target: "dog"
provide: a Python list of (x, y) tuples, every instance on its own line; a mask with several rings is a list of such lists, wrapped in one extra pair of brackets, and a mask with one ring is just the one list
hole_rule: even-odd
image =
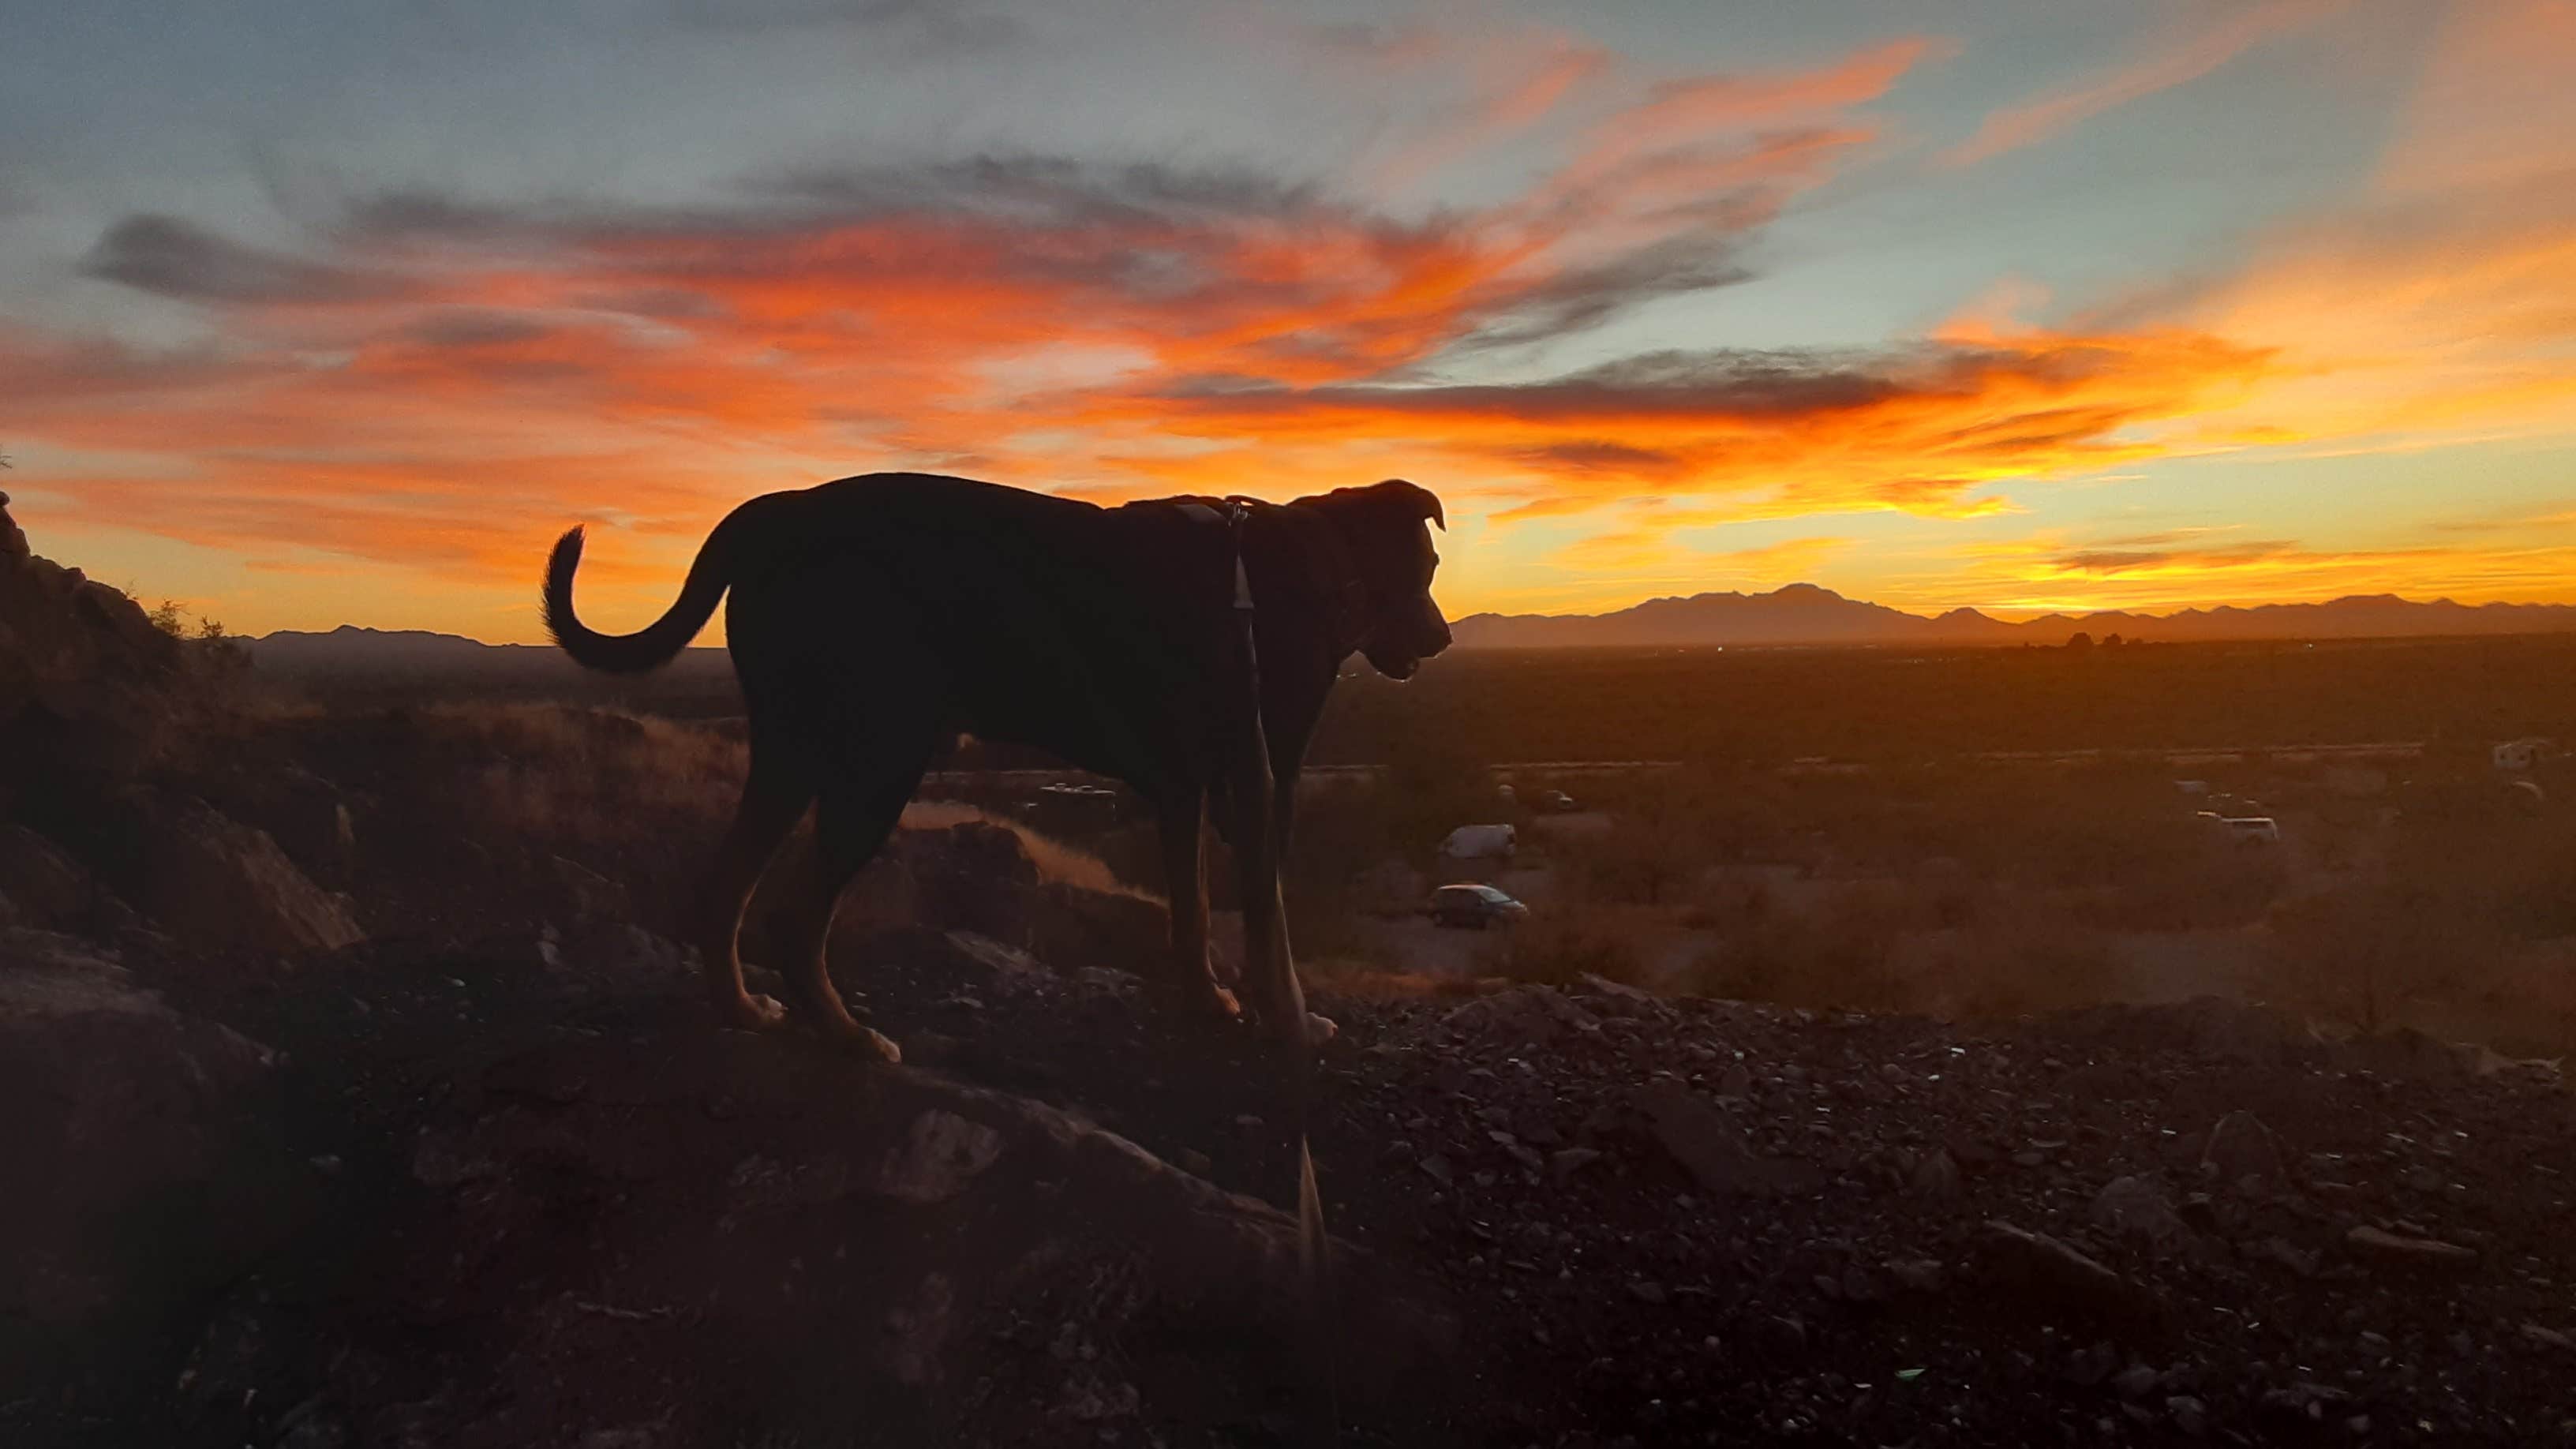
[[(1230, 514), (1216, 499), (1178, 498), (1110, 507), (950, 476), (880, 472), (750, 499), (709, 533), (669, 611), (637, 634), (603, 636), (578, 622), (571, 597), (584, 531), (574, 527), (556, 542), (545, 573), (542, 614), (552, 639), (583, 667), (615, 673), (647, 672), (677, 656), (725, 599), (729, 647), (748, 715), (749, 776), (694, 913), (708, 992), (724, 1021), (750, 1029), (780, 1025), (788, 1009), (746, 990), (737, 948), (742, 913), (775, 854), (810, 807), (818, 846), (789, 888), (784, 977), (797, 1010), (827, 1034), (896, 1062), (899, 1048), (849, 1015), (824, 960), (826, 940), (843, 886), (883, 847), (929, 764), (961, 735), (1029, 745), (1134, 787), (1155, 809), (1170, 895), (1172, 986), (1189, 1007), (1232, 1018), (1242, 1009), (1210, 969), (1203, 826), (1211, 821), (1236, 850), (1251, 961), (1244, 977), (1264, 1028), (1294, 1041), (1332, 1028), (1306, 1017), (1281, 918), (1278, 879), (1305, 750), (1342, 664), (1355, 652), (1386, 677), (1405, 680), (1451, 640), (1430, 588), (1439, 561), (1427, 524), (1446, 529), (1440, 500), (1412, 482), (1392, 480)], [(1252, 625), (1242, 628), (1238, 590), (1248, 582)]]

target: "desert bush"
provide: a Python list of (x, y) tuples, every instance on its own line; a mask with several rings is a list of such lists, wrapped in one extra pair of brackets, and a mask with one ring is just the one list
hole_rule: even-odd
[(618, 712), (532, 704), (435, 705), (411, 716), (416, 742), (428, 757), (457, 760), (461, 778), (433, 783), (432, 788), (453, 788), (450, 810), (484, 831), (546, 841), (555, 848), (626, 844), (645, 831), (686, 823), (708, 842), (730, 817), (747, 764), (745, 746), (708, 730)]
[(1644, 984), (1650, 927), (1636, 913), (1594, 906), (1556, 910), (1498, 932), (1475, 953), (1478, 973), (1519, 981), (1564, 986), (1589, 973), (1623, 984)]
[(1686, 969), (1683, 985), (1694, 994), (1807, 1007), (1891, 1011), (1907, 1009), (1914, 1002), (1896, 963), (1897, 923), (1881, 913), (1862, 908), (1819, 912), (1768, 911), (1746, 921)]
[(2256, 988), (2274, 1003), (2370, 1031), (2406, 1021), (2423, 1002), (2467, 998), (2506, 946), (2490, 919), (2451, 914), (2429, 892), (2358, 887), (2315, 893), (2280, 903), (2266, 920), (2267, 957)]
[(1301, 956), (1298, 965), (1301, 978), (1310, 991), (1333, 998), (1380, 1001), (1418, 1001), (1469, 996), (1480, 990), (1474, 978), (1386, 970), (1365, 960), (1342, 955)]
[(2046, 1013), (2110, 999), (2114, 965), (2109, 943), (2102, 933), (2050, 912), (2022, 910), (1988, 920), (1981, 928), (1945, 936), (1927, 968), (1913, 978), (1916, 998), (1912, 1008), (1955, 1020), (1997, 1020)]
[(1707, 852), (1692, 830), (1683, 808), (1666, 804), (1615, 817), (1608, 831), (1598, 837), (1569, 843), (1565, 848), (1568, 869), (1582, 890), (1597, 899), (1644, 906), (1679, 904), (1692, 881), (1703, 871)]
[(978, 823), (999, 827), (1015, 833), (1035, 866), (1041, 881), (1068, 885), (1104, 894), (1118, 894), (1163, 901), (1161, 893), (1144, 890), (1119, 877), (1101, 857), (1038, 831), (1017, 820), (954, 801), (916, 800), (907, 805), (901, 817), (901, 828), (911, 830), (947, 829), (961, 824)]
[(1724, 931), (1737, 930), (1759, 923), (1779, 908), (1769, 887), (1760, 881), (1704, 878), (1692, 892), (1677, 919), (1684, 929)]

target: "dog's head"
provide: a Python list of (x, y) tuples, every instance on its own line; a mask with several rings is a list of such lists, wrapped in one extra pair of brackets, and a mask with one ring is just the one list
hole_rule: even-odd
[(1429, 491), (1404, 480), (1389, 480), (1366, 487), (1341, 489), (1307, 501), (1332, 522), (1357, 574), (1359, 650), (1382, 675), (1399, 680), (1411, 677), (1422, 660), (1439, 653), (1451, 643), (1450, 628), (1430, 592), (1439, 559), (1426, 523), (1446, 529), (1441, 501)]

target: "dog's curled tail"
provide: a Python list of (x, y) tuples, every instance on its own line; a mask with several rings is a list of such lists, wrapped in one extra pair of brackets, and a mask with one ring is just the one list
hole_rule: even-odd
[(576, 525), (557, 540), (549, 558), (542, 590), (542, 617), (552, 639), (579, 664), (589, 669), (625, 674), (645, 672), (665, 664), (687, 646), (708, 621), (730, 582), (722, 548), (728, 530), (721, 524), (700, 549), (677, 599), (659, 619), (639, 632), (623, 635), (603, 635), (584, 626), (576, 616), (572, 597), (573, 579), (584, 547), (584, 529)]

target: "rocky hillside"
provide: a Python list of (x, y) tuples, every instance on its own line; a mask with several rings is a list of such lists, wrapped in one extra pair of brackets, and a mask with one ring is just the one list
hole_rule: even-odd
[[(903, 1069), (862, 1067), (802, 1039), (714, 1031), (666, 928), (737, 757), (722, 738), (582, 712), (336, 717), (229, 709), (178, 645), (136, 632), (115, 599), (15, 554), (0, 559), (0, 597), (61, 610), (0, 637), (0, 700), (22, 782), (78, 757), (77, 786), (17, 794), (0, 841), (0, 1162), (0, 1443), (222, 1446), (1052, 1444), (1610, 1444), (2576, 1443), (2576, 1248), (2565, 1169), (2572, 1103), (2554, 1070), (2408, 1036), (2333, 1042), (2270, 1012), (2209, 1002), (1971, 1028), (1649, 996), (1600, 982), (1322, 998), (1342, 1026), (1314, 1092), (1314, 1153), (1335, 1245), (1318, 1299), (1301, 1308), (1290, 1106), (1275, 1061), (1240, 1034), (1165, 1019), (1132, 975), (1161, 929), (1151, 904), (1054, 877), (1017, 833), (982, 824), (911, 832), (857, 890), (835, 957), (855, 1005), (908, 1050)], [(49, 755), (86, 699), (168, 724), (107, 755)], [(87, 668), (119, 670), (113, 690), (80, 693)]]

